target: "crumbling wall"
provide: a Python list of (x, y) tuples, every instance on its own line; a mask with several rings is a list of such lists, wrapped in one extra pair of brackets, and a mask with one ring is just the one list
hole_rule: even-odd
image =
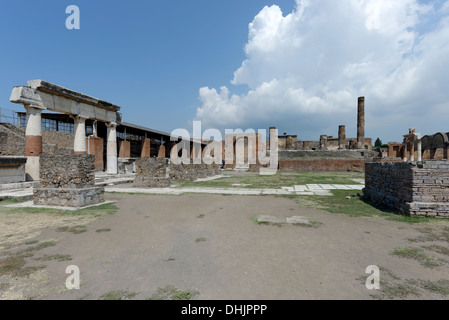
[[(0, 124), (0, 155), (7, 156), (25, 156), (25, 128), (23, 128), (9, 124)], [(74, 136), (71, 134), (67, 134), (59, 132), (46, 131), (42, 131), (43, 146), (42, 152), (46, 154), (73, 154), (73, 146)]]
[(34, 189), (34, 204), (39, 205), (82, 207), (99, 203), (104, 202), (104, 187), (95, 187), (95, 172), (94, 155), (79, 154), (63, 155), (54, 155), (44, 154), (40, 156), (40, 176), (39, 187)]
[(138, 158), (135, 164), (136, 170), (136, 174), (133, 185), (135, 187), (166, 187), (170, 186), (170, 180), (168, 177), (168, 162), (166, 159), (154, 158)]
[(400, 213), (409, 215), (442, 217), (449, 218), (449, 162), (445, 161), (433, 161), (429, 160), (421, 163), (411, 162), (401, 162), (367, 163), (365, 166), (365, 183), (364, 194), (374, 205), (385, 208)]

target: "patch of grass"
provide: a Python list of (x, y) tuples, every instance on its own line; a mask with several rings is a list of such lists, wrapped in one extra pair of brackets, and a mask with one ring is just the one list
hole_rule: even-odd
[(29, 240), (31, 241), (27, 241), (26, 240), (25, 245), (30, 245), (35, 244), (39, 242), (38, 240)]
[(91, 293), (88, 293), (84, 294), (84, 295), (77, 298), (77, 300), (86, 300), (91, 298), (92, 296), (92, 294)]
[(182, 291), (175, 287), (170, 285), (167, 286), (163, 288), (158, 288), (154, 294), (149, 298), (145, 299), (148, 300), (189, 300), (191, 299), (196, 295), (200, 293), (196, 291)]
[(12, 255), (0, 260), (0, 277), (6, 275), (12, 276), (13, 278), (20, 277), (25, 277), (32, 273), (44, 268), (44, 266), (25, 267), (26, 264), (25, 255)]
[(134, 298), (134, 297), (138, 294), (134, 292), (130, 292), (123, 290), (118, 290), (114, 291), (111, 291), (104, 294), (100, 296), (99, 300), (130, 300)]
[(199, 238), (198, 238), (194, 241), (197, 243), (201, 242), (205, 242), (206, 240), (206, 238), (201, 237)]
[(101, 229), (97, 229), (96, 232), (99, 233), (105, 232), (109, 232), (112, 230), (109, 228), (105, 228)]
[(172, 295), (172, 299), (175, 300), (190, 300), (192, 297), (192, 293), (189, 291), (178, 291)]
[(203, 218), (206, 216), (203, 214), (201, 214), (196, 217), (198, 218)]
[(400, 298), (404, 299), (411, 295), (415, 296), (419, 296), (420, 294), (416, 287), (410, 284), (406, 283), (404, 284), (381, 284), (381, 288), (379, 294), (370, 295), (375, 299), (381, 300), (388, 299), (396, 299)]
[(175, 261), (175, 258), (168, 258), (167, 260), (163, 260), (167, 262), (171, 261)]
[(83, 233), (87, 231), (87, 227), (83, 225), (77, 225), (79, 226), (70, 227), (66, 226), (57, 228), (56, 232), (70, 232), (74, 234), (78, 234)]
[(428, 217), (414, 217), (396, 214), (396, 213), (373, 206), (365, 197), (351, 197), (347, 199), (348, 196), (352, 196), (355, 191), (353, 190), (330, 190), (333, 195), (332, 197), (320, 196), (299, 196), (299, 198), (296, 196), (298, 204), (305, 207), (326, 211), (332, 213), (341, 213), (356, 217), (374, 217), (379, 216), (384, 217), (389, 220), (407, 223), (410, 224), (431, 222), (435, 219)]
[(424, 246), (423, 248), (434, 252), (439, 253), (443, 255), (449, 256), (449, 248), (442, 246), (436, 245), (433, 245), (429, 246)]
[(420, 281), (420, 284), (422, 288), (428, 291), (432, 292), (446, 296), (449, 295), (449, 280), (440, 280), (435, 282), (429, 281)]
[(31, 246), (25, 249), (20, 250), (16, 252), (11, 252), (7, 253), (6, 257), (0, 259), (0, 276), (8, 275), (14, 277), (23, 277), (27, 276), (32, 273), (44, 268), (46, 266), (40, 266), (26, 267), (26, 258), (30, 258), (33, 257), (35, 252), (51, 246), (53, 246), (57, 243), (58, 239), (50, 239), (40, 243), (35, 246)]
[(47, 261), (56, 260), (60, 262), (67, 261), (73, 260), (71, 259), (73, 258), (69, 255), (60, 254), (57, 254), (53, 255), (45, 255), (42, 257), (35, 260)]
[(0, 283), (0, 289), (1, 291), (5, 291), (9, 289), (11, 286), (11, 284), (9, 283)]
[(113, 203), (108, 203), (106, 204), (92, 207), (81, 209), (71, 211), (51, 208), (45, 208), (23, 207), (8, 207), (2, 206), (1, 214), (43, 214), (63, 216), (81, 216), (85, 215), (100, 216), (112, 214), (116, 213), (118, 209)]
[(175, 182), (173, 183), (183, 187), (195, 187), (230, 188), (239, 188), (239, 186), (233, 186), (233, 184), (246, 185), (244, 188), (254, 188), (258, 189), (262, 188), (279, 189), (283, 186), (289, 186), (311, 184), (355, 184), (357, 183), (350, 179), (357, 178), (364, 178), (364, 174), (355, 172), (297, 172), (291, 173), (279, 172), (274, 175), (260, 175), (256, 173), (250, 175), (225, 177), (208, 181), (194, 182)]
[(401, 278), (392, 272), (392, 271), (385, 267), (381, 266), (379, 266), (379, 271), (381, 272), (381, 276), (383, 274), (385, 274), (391, 278), (395, 280), (401, 280)]
[(434, 257), (430, 256), (428, 256), (424, 253), (419, 248), (405, 247), (401, 247), (399, 248), (395, 248), (392, 254), (403, 258), (415, 260), (425, 267), (429, 268), (433, 268), (438, 267), (441, 263), (442, 261)]

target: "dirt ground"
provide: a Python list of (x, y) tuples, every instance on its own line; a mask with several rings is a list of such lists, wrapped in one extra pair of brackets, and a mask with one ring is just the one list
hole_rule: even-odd
[[(392, 254), (397, 248), (419, 248), (432, 245), (436, 248), (448, 248), (447, 223), (413, 224), (388, 220), (383, 217), (354, 217), (343, 214), (333, 214), (318, 210), (300, 208), (295, 199), (275, 196), (235, 196), (192, 194), (173, 196), (108, 194), (106, 200), (115, 200), (118, 211), (114, 214), (96, 218), (74, 217), (51, 219), (44, 214), (32, 215), (2, 215), (0, 219), (1, 238), (0, 260), (9, 252), (52, 240), (52, 245), (42, 247), (26, 260), (26, 267), (45, 266), (31, 270), (29, 274), (15, 277), (7, 274), (0, 277), (0, 299), (100, 299), (117, 295), (121, 298), (144, 299), (154, 298), (169, 287), (188, 293), (191, 299), (256, 299), (273, 300), (338, 299), (447, 299), (449, 275), (449, 258), (446, 251), (434, 252), (427, 261), (422, 255), (403, 256)], [(259, 215), (272, 215), (281, 217), (306, 216), (318, 223), (313, 227), (294, 225), (259, 225), (253, 219)], [(81, 287), (78, 291), (65, 289), (66, 269), (68, 265), (76, 265), (80, 269)], [(381, 290), (368, 290), (364, 282), (369, 275), (365, 271), (370, 264), (380, 266)], [(67, 232), (68, 228), (79, 225), (85, 227), (78, 232)], [(438, 260), (438, 265), (426, 263)], [(34, 224), (28, 228), (24, 227), (27, 223)]]

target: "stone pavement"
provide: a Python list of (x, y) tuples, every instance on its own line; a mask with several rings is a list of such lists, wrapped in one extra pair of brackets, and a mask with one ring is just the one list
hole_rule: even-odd
[(280, 189), (267, 189), (245, 188), (234, 187), (232, 188), (217, 188), (195, 187), (179, 187), (175, 186), (167, 188), (146, 188), (120, 187), (106, 187), (105, 192), (131, 193), (162, 194), (174, 195), (178, 195), (186, 193), (200, 193), (219, 194), (242, 195), (306, 195), (329, 196), (333, 195), (329, 190), (362, 190), (364, 186), (363, 184), (340, 185), (340, 184), (309, 184), (305, 185), (298, 185), (291, 187), (283, 187)]
[[(184, 187), (175, 186), (167, 188), (134, 188), (125, 184), (132, 182), (133, 175), (112, 176), (104, 174), (96, 173), (96, 186), (105, 186), (105, 192), (134, 193), (159, 194), (178, 195), (185, 193), (201, 193), (218, 194), (241, 195), (301, 195), (332, 196), (331, 190), (362, 190), (364, 187), (364, 179), (351, 179), (358, 184), (312, 184), (289, 186), (285, 186), (278, 189), (265, 189), (245, 188), (250, 185), (244, 184), (232, 184), (233, 187), (225, 188)], [(32, 199), (33, 195), (33, 185), (27, 185), (27, 187), (10, 190), (5, 186), (4, 190), (0, 190), (0, 200), (11, 199), (15, 199), (19, 201), (27, 201)], [(204, 181), (214, 180), (225, 176), (220, 175), (196, 180), (199, 182)], [(122, 184), (123, 187), (117, 187), (116, 184)]]

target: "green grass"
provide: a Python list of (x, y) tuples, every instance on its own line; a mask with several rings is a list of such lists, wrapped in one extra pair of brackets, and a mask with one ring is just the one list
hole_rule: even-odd
[(26, 267), (26, 259), (34, 256), (34, 253), (38, 251), (48, 247), (53, 246), (57, 243), (57, 239), (50, 239), (40, 243), (35, 246), (31, 246), (25, 249), (20, 250), (15, 252), (4, 252), (5, 256), (0, 259), (0, 277), (7, 275), (14, 277), (25, 277), (32, 273), (44, 268), (46, 266), (40, 266)]
[(105, 232), (109, 232), (112, 230), (109, 228), (105, 228), (101, 229), (97, 229), (96, 232), (99, 233)]
[(449, 280), (440, 280), (435, 282), (429, 281), (421, 281), (420, 286), (424, 289), (431, 292), (446, 296), (449, 295)]
[(443, 255), (449, 256), (449, 248), (442, 246), (436, 245), (432, 245), (430, 246), (424, 246), (423, 248)]
[(87, 227), (83, 225), (77, 225), (79, 226), (70, 227), (66, 226), (57, 228), (56, 232), (70, 232), (74, 234), (78, 234), (83, 233), (87, 231)]
[(194, 241), (197, 243), (201, 242), (205, 242), (206, 240), (206, 238), (200, 237), (202, 238), (198, 238)]
[(381, 300), (388, 299), (396, 299), (400, 298), (404, 299), (411, 295), (415, 296), (419, 296), (420, 294), (416, 287), (412, 285), (407, 283), (401, 284), (383, 284), (383, 286), (381, 282), (381, 289), (378, 294), (370, 295), (375, 299)]
[(279, 172), (274, 175), (260, 175), (256, 174), (248, 176), (244, 176), (224, 177), (208, 181), (194, 182), (172, 182), (175, 184), (185, 187), (195, 187), (230, 188), (240, 188), (232, 184), (249, 184), (243, 188), (264, 188), (279, 189), (284, 186), (289, 186), (311, 184), (319, 183), (320, 184), (357, 184), (350, 179), (355, 178), (364, 178), (364, 174), (356, 172), (305, 172), (285, 173)]
[(56, 260), (60, 262), (69, 261), (73, 260), (71, 259), (73, 258), (69, 255), (60, 254), (57, 254), (53, 255), (45, 255), (42, 257), (35, 260), (48, 261)]
[[(389, 211), (383, 210), (374, 206), (362, 196), (360, 197), (350, 197), (348, 200), (347, 197), (362, 192), (355, 190), (331, 190), (333, 197), (323, 196), (287, 196), (293, 199), (297, 199), (298, 204), (302, 207), (307, 207), (326, 211), (332, 213), (341, 213), (356, 217), (372, 217), (379, 216), (384, 217), (389, 220), (411, 224), (432, 222), (436, 219), (425, 217), (415, 217), (402, 215)], [(448, 221), (441, 221), (441, 223), (447, 223)]]
[(200, 294), (196, 291), (192, 291), (186, 290), (187, 291), (182, 291), (175, 287), (170, 285), (167, 286), (163, 288), (158, 288), (154, 294), (149, 298), (145, 299), (148, 300), (188, 300), (192, 299), (195, 295)]
[(5, 207), (4, 205), (9, 203), (2, 200), (0, 203), (0, 214), (6, 214), (4, 215), (13, 214), (45, 214), (63, 216), (89, 216), (87, 215), (99, 216), (108, 215), (116, 213), (118, 209), (113, 203), (109, 203), (97, 206), (90, 207), (82, 209), (74, 210), (64, 210), (49, 208), (18, 207)]
[(395, 248), (392, 254), (403, 258), (415, 260), (419, 262), (423, 266), (429, 268), (434, 268), (440, 266), (443, 261), (435, 257), (426, 255), (422, 250), (418, 248), (406, 247), (398, 247), (400, 248)]
[(134, 297), (138, 294), (134, 292), (130, 292), (123, 290), (115, 290), (117, 291), (112, 291), (105, 293), (102, 295), (101, 295), (99, 299), (102, 300), (129, 300), (134, 298)]

